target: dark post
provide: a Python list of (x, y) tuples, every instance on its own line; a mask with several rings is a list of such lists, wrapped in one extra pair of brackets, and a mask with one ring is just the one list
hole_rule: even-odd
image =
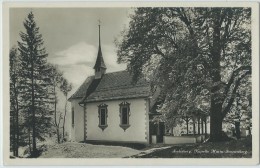
[(240, 125), (240, 121), (238, 120), (236, 121), (235, 122), (235, 126), (236, 134), (236, 138), (239, 139), (241, 138)]
[(187, 116), (186, 119), (187, 132), (186, 134), (188, 135), (189, 127), (188, 128), (189, 124), (189, 118)]
[(205, 135), (207, 135), (207, 117), (205, 117)]
[(203, 122), (204, 118), (203, 116), (201, 119), (201, 130), (202, 136), (204, 133), (204, 120)]
[(196, 131), (196, 122), (195, 124), (196, 120), (195, 122), (195, 116), (193, 119), (193, 135), (195, 135)]
[(200, 135), (200, 117), (198, 117), (198, 135)]

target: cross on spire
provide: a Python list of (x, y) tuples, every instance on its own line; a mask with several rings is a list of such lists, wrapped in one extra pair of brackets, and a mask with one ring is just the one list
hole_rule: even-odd
[(99, 48), (101, 46), (100, 33), (100, 27), (101, 21), (102, 20), (98, 19), (99, 32)]

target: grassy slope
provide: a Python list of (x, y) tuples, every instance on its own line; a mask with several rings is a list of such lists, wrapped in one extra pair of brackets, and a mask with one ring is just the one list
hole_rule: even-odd
[(169, 148), (160, 150), (157, 150), (151, 153), (143, 155), (136, 155), (131, 157), (148, 158), (248, 158), (252, 157), (252, 143), (251, 138), (246, 138), (248, 139), (238, 140), (233, 140), (226, 142), (209, 142), (201, 144), (181, 145), (175, 145)]
[(140, 151), (131, 148), (119, 146), (115, 146), (95, 145), (83, 143), (76, 143), (66, 142), (68, 143), (57, 144), (48, 146), (41, 155), (40, 158), (118, 158), (127, 157), (132, 155), (136, 155)]

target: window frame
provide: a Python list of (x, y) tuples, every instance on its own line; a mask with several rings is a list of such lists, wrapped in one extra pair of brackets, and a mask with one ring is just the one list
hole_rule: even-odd
[[(130, 109), (130, 103), (123, 101), (125, 102), (120, 103), (119, 106), (119, 112), (120, 122), (119, 126), (125, 131), (126, 129), (130, 127), (130, 114), (131, 116)], [(127, 108), (127, 124), (123, 124), (123, 108)]]
[[(104, 129), (108, 127), (107, 120), (108, 116), (108, 112), (107, 107), (109, 105), (104, 104), (100, 104), (98, 107), (98, 114), (99, 122), (98, 127), (102, 129), (103, 132), (104, 130)], [(101, 110), (104, 109), (105, 111), (105, 125), (101, 125), (102, 115)]]

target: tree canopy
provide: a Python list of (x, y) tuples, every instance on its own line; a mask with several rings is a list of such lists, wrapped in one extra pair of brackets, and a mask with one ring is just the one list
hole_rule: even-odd
[[(189, 110), (181, 110), (183, 105), (185, 107), (199, 97), (209, 96), (205, 104), (209, 104), (209, 110), (211, 121), (211, 141), (217, 141), (221, 140), (222, 128), (222, 123), (223, 119), (230, 110), (232, 103), (234, 102), (235, 94), (242, 80), (251, 73), (251, 8), (137, 8), (131, 18), (129, 28), (122, 32), (122, 41), (117, 41), (118, 49), (118, 63), (127, 63), (127, 68), (133, 75), (135, 81), (143, 75), (151, 81), (152, 85), (161, 88), (164, 99), (161, 110), (171, 113), (189, 112)], [(198, 104), (191, 107), (196, 108)]]

